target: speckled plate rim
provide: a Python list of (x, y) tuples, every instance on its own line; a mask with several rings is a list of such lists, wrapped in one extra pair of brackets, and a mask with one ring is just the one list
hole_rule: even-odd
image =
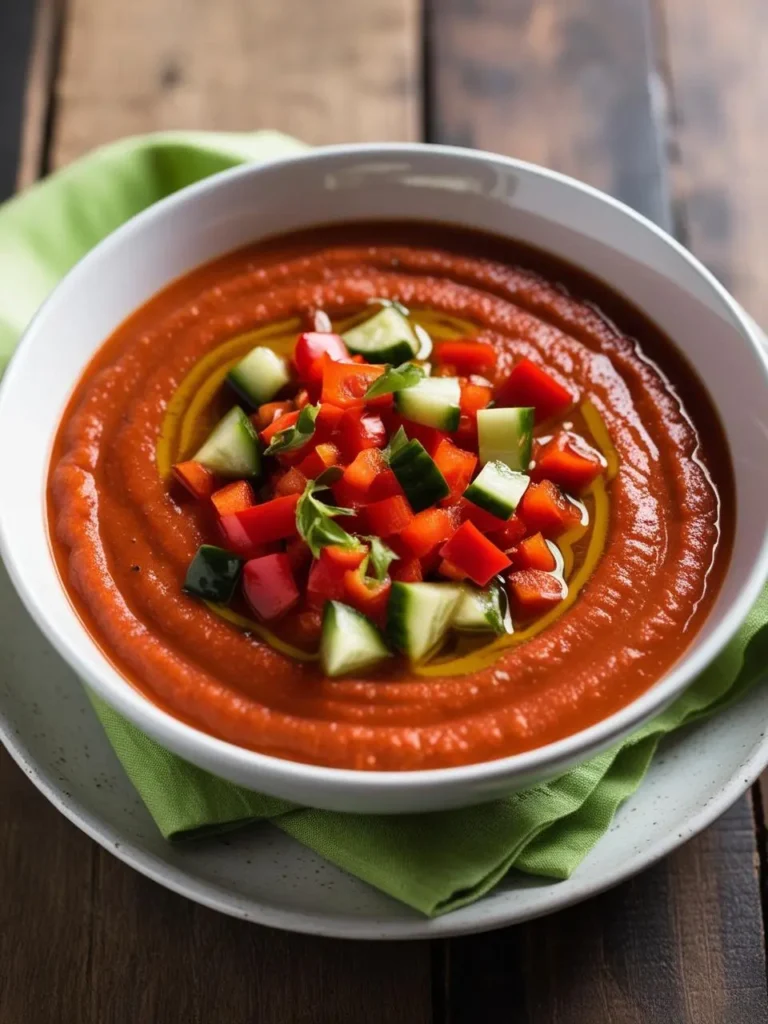
[[(752, 785), (768, 764), (768, 731), (763, 727), (734, 769), (728, 781), (718, 790), (713, 782), (698, 810), (683, 815), (662, 837), (640, 848), (598, 876), (581, 876), (578, 870), (567, 883), (551, 883), (537, 908), (522, 908), (516, 905), (514, 889), (496, 898), (486, 897), (469, 906), (435, 919), (422, 918), (404, 906), (402, 918), (359, 917), (316, 911), (299, 911), (249, 899), (246, 911), (243, 899), (235, 893), (222, 894), (222, 887), (203, 881), (147, 852), (88, 809), (83, 802), (67, 794), (54, 775), (35, 759), (21, 732), (13, 728), (4, 710), (0, 707), (0, 740), (16, 763), (39, 791), (70, 821), (110, 853), (151, 880), (202, 905), (239, 919), (284, 930), (335, 938), (380, 940), (433, 939), (493, 930), (556, 912), (604, 892), (662, 859), (710, 825)], [(697, 732), (712, 730), (717, 718), (694, 727)], [(633, 798), (642, 800), (643, 786)], [(94, 729), (101, 729), (94, 715)], [(631, 824), (613, 826), (631, 828)]]

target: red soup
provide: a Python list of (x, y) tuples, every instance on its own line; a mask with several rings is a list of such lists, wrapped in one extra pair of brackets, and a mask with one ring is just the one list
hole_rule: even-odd
[(61, 575), (84, 622), (120, 671), (149, 698), (178, 717), (236, 744), (289, 759), (347, 768), (409, 770), (473, 763), (528, 750), (573, 733), (616, 711), (647, 689), (681, 656), (709, 611), (727, 563), (734, 521), (730, 457), (712, 405), (691, 369), (663, 335), (624, 300), (571, 266), (513, 243), (430, 225), (367, 224), (317, 230), (243, 250), (193, 272), (152, 299), (107, 340), (76, 389), (57, 438), (50, 476), (51, 531)]

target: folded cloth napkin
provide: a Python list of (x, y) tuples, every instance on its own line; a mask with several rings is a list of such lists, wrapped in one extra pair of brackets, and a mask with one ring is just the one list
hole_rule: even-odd
[[(202, 771), (157, 745), (93, 695), (91, 699), (109, 740), (163, 835), (171, 841), (220, 833), (265, 818), (321, 856), (431, 917), (479, 899), (511, 868), (556, 880), (567, 878), (607, 830), (619, 805), (638, 788), (662, 737), (730, 704), (758, 679), (768, 656), (768, 594), (766, 590), (731, 644), (679, 700), (628, 740), (551, 782), (489, 804), (462, 810), (410, 816), (351, 815), (300, 808), (241, 788)], [(0, 207), (0, 369), (39, 303), (71, 265), (109, 232), (145, 206), (202, 177), (245, 161), (267, 160), (303, 150), (302, 144), (275, 132), (249, 134), (167, 133), (125, 140), (95, 151)]]

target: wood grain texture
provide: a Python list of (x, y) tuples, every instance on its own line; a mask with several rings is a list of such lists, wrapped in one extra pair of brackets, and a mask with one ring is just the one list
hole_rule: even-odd
[(709, 830), (642, 875), (596, 899), (553, 916), (495, 934), (453, 940), (447, 953), (448, 983), (445, 999), (447, 1024), (484, 1024), (500, 1020), (498, 1006), (514, 1007), (514, 1024), (764, 1024), (768, 1022), (761, 912), (754, 860), (754, 836), (750, 803), (745, 797)]
[(350, 141), (415, 139), (420, 131), (419, 81), (419, 0), (201, 0), (192, 4), (187, 0), (70, 0), (61, 77), (58, 92), (59, 115), (55, 134), (54, 165), (65, 163), (97, 144), (126, 135), (154, 130), (193, 127), (222, 130), (278, 128), (313, 144)]
[[(19, 190), (28, 187), (42, 174), (47, 171), (49, 132), (53, 112), (52, 108), (53, 90), (59, 54), (60, 34), (64, 16), (64, 0), (37, 0), (36, 5), (26, 5), (29, 11), (35, 11), (34, 30), (24, 92), (23, 115), (20, 135), (21, 141), (21, 151), (18, 166), (16, 184)], [(18, 89), (14, 96), (14, 103), (18, 106)]]
[(427, 23), (432, 41), (428, 66), (432, 110), (427, 122), (431, 140), (476, 147), (534, 161), (578, 177), (620, 198), (667, 227), (670, 213), (665, 169), (658, 72), (652, 57), (648, 0), (468, 0), (429, 0)]

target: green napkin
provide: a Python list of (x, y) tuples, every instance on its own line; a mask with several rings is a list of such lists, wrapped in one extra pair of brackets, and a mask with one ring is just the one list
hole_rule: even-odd
[[(619, 805), (637, 789), (663, 736), (731, 703), (759, 678), (768, 657), (768, 593), (766, 589), (734, 641), (678, 701), (630, 739), (551, 782), (486, 805), (463, 810), (411, 816), (364, 816), (299, 808), (241, 788), (206, 773), (158, 746), (92, 694), (91, 698), (109, 740), (165, 838), (174, 840), (210, 835), (266, 819), (325, 858), (430, 917), (474, 901), (496, 884), (510, 868), (553, 879), (567, 878), (607, 830)], [(0, 208), (0, 369), (38, 305), (65, 271), (106, 234), (147, 205), (201, 177), (248, 160), (265, 160), (302, 150), (302, 144), (274, 132), (250, 134), (167, 133), (126, 140), (99, 150), (45, 180)]]

